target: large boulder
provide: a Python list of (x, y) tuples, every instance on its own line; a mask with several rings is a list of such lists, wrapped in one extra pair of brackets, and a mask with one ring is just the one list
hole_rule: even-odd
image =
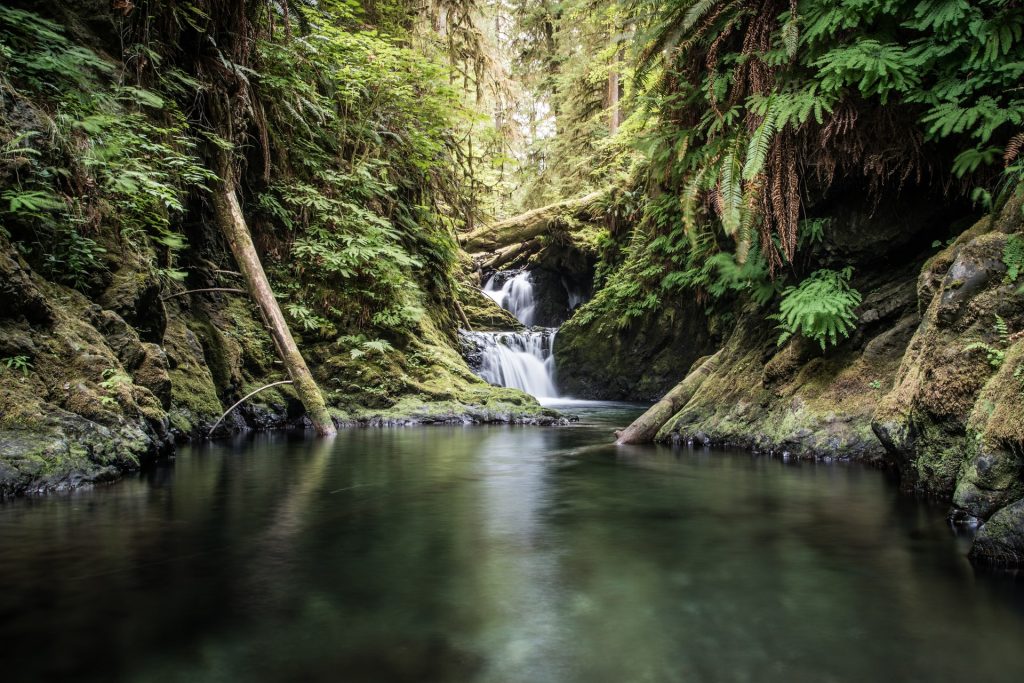
[(1009, 488), (1016, 466), (1012, 446), (1021, 436), (1019, 382), (1012, 376), (1017, 373), (1013, 338), (997, 329), (1004, 324), (1007, 332), (1024, 329), (1024, 298), (1016, 294), (1017, 284), (1008, 282), (1002, 256), (1011, 233), (1022, 230), (1019, 197), (997, 217), (986, 217), (929, 260), (918, 279), (918, 297), (923, 316), (897, 372), (893, 388), (880, 403), (874, 419), (874, 429), (900, 473), (903, 487), (949, 498), (959, 486), (963, 512), (975, 516), (991, 514), (987, 491)]
[(796, 336), (780, 348), (777, 343), (778, 333), (761, 308), (748, 307), (741, 314), (721, 353), (717, 366), (690, 400), (659, 431), (655, 439), (662, 442), (687, 441), (737, 445), (761, 451), (788, 453), (797, 457), (837, 457), (879, 462), (885, 452), (871, 430), (871, 422), (878, 400), (891, 381), (917, 321), (913, 270), (906, 269), (861, 279), (857, 284), (865, 299), (858, 311), (858, 331), (838, 346), (825, 352), (815, 343)]
[(605, 314), (591, 317), (575, 316), (561, 327), (555, 340), (554, 353), (558, 386), (563, 393), (577, 398), (654, 401), (678, 383), (688, 367), (698, 358), (716, 351), (717, 341), (701, 309), (692, 298), (680, 302), (680, 310), (665, 309), (648, 315), (621, 330)]

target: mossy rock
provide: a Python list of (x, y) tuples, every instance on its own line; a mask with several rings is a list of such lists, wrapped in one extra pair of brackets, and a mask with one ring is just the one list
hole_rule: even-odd
[(888, 389), (917, 321), (914, 296), (915, 278), (912, 270), (892, 272), (863, 281), (864, 302), (859, 310), (858, 332), (838, 346), (824, 352), (817, 344), (797, 336), (778, 348), (776, 331), (763, 310), (752, 305), (741, 311), (714, 370), (687, 403), (661, 427), (655, 438), (659, 442), (692, 441), (709, 444), (729, 444), (771, 453), (786, 453), (798, 457), (850, 458), (877, 464), (885, 452), (872, 430), (872, 418), (879, 399)]
[(1006, 269), (1001, 258), (1009, 230), (1021, 230), (1021, 198), (1016, 198), (997, 218), (985, 217), (926, 263), (918, 280), (917, 292), (928, 300), (920, 302), (924, 314), (898, 370), (892, 390), (880, 402), (873, 421), (874, 429), (889, 453), (889, 460), (900, 470), (902, 486), (942, 497), (955, 496), (968, 515), (986, 515), (1000, 502), (991, 486), (1013, 496), (1009, 481), (987, 482), (982, 472), (1006, 471), (1008, 467), (992, 461), (1024, 444), (1019, 381), (1012, 376), (1019, 361), (1015, 349), (999, 350), (1010, 359), (998, 373), (982, 350), (972, 350), (972, 344), (1004, 345), (994, 330), (997, 314), (1014, 330), (1024, 329), (1024, 298), (1014, 295), (1014, 286), (1003, 281)]
[(970, 558), (984, 564), (1015, 567), (1024, 566), (1024, 498), (1002, 508), (980, 527), (970, 551)]
[(698, 358), (716, 350), (716, 341), (708, 327), (706, 319), (696, 305), (687, 303), (681, 311), (663, 310), (636, 321), (624, 330), (619, 330), (611, 318), (612, 312), (601, 311), (596, 317), (586, 320), (577, 314), (560, 328), (554, 342), (554, 353), (558, 386), (564, 394), (579, 398), (648, 401), (655, 401), (680, 381), (685, 370)]

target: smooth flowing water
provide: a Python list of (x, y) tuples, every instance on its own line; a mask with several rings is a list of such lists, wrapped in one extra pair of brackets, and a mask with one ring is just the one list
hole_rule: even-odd
[[(491, 276), (482, 289), (483, 293), (495, 301), (498, 305), (512, 313), (520, 322), (527, 326), (533, 326), (536, 303), (533, 285), (529, 271), (524, 270), (510, 277), (505, 273), (497, 273)], [(499, 285), (499, 278), (505, 278)]]
[(853, 465), (790, 463), (739, 452), (609, 446), (611, 426), (624, 424), (639, 411), (628, 406), (576, 404), (583, 421), (571, 427), (440, 427), (347, 430), (332, 441), (266, 435), (186, 449), (169, 465), (110, 486), (66, 496), (18, 500), (0, 506), (0, 634), (3, 681), (308, 681), (502, 683), (668, 681), (930, 681), (1020, 681), (1024, 675), (1024, 590), (1014, 580), (975, 573), (943, 519), (943, 510), (901, 496), (882, 473)]
[(468, 347), (480, 358), (475, 368), (477, 374), (491, 384), (520, 389), (534, 396), (547, 399), (559, 396), (554, 381), (554, 357), (552, 351), (556, 330), (548, 328), (540, 328), (522, 332), (461, 332), (464, 348)]
[[(460, 330), (464, 354), (475, 372), (486, 381), (495, 385), (519, 389), (536, 397), (551, 398), (559, 396), (554, 377), (555, 371), (553, 351), (556, 328), (535, 327), (521, 332), (495, 331), (472, 331)], [(483, 293), (510, 312), (525, 326), (533, 325), (536, 297), (530, 273), (525, 270), (516, 274), (504, 272), (493, 275), (482, 289)]]

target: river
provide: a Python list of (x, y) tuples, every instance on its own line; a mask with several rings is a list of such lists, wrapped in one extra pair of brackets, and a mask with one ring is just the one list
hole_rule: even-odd
[(437, 427), (346, 430), (330, 442), (297, 435), (258, 435), (182, 449), (173, 462), (107, 487), (0, 504), (0, 627), (4, 680), (187, 681), (416, 681), (505, 683), (667, 681), (1020, 681), (1024, 675), (1024, 586), (1012, 579), (973, 571), (938, 507), (902, 496), (884, 473), (855, 465), (790, 462), (740, 452), (611, 446), (610, 427), (624, 425), (640, 411), (625, 404), (572, 404), (582, 422), (568, 427)]

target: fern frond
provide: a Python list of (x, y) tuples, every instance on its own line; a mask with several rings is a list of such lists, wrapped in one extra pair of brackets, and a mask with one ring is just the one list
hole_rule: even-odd
[(768, 106), (763, 119), (754, 132), (747, 147), (746, 159), (742, 174), (743, 179), (749, 181), (762, 172), (776, 131), (776, 120), (777, 110), (773, 103)]
[(805, 337), (817, 341), (823, 350), (829, 345), (838, 345), (840, 336), (847, 337), (856, 325), (855, 309), (862, 301), (862, 295), (850, 285), (853, 270), (849, 267), (839, 271), (824, 269), (816, 271), (797, 286), (788, 287), (784, 292), (779, 311), (775, 317), (779, 322), (779, 328), (782, 333), (780, 344), (794, 334), (800, 334)]

